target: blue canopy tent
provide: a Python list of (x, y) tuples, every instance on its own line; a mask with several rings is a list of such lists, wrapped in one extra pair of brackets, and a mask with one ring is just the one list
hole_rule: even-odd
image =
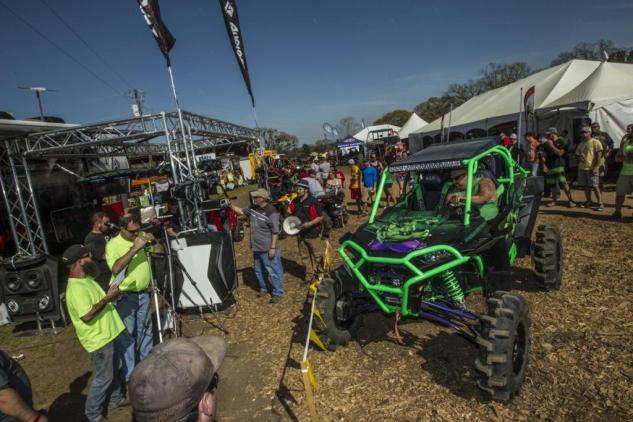
[(358, 139), (351, 135), (349, 135), (343, 139), (338, 141), (336, 145), (338, 152), (338, 156), (339, 160), (346, 157), (350, 156), (352, 157), (359, 154), (362, 154), (365, 145), (364, 141)]
[(365, 143), (361, 140), (358, 139), (351, 135), (348, 135), (347, 137), (342, 140), (339, 140), (336, 144), (337, 148), (357, 147), (364, 146)]

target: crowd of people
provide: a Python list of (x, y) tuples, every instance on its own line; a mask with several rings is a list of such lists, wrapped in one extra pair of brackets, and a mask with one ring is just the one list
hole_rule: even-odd
[[(592, 208), (601, 213), (605, 208), (603, 199), (604, 179), (608, 170), (608, 164), (615, 148), (614, 142), (608, 133), (602, 131), (600, 125), (596, 122), (581, 128), (581, 141), (573, 150), (566, 131), (559, 132), (554, 126), (539, 136), (529, 131), (525, 135), (525, 141), (518, 155), (523, 167), (533, 175), (541, 175), (545, 177), (546, 193), (552, 200), (545, 205), (551, 207), (556, 205), (563, 191), (567, 200), (567, 206), (571, 208), (575, 207)], [(627, 194), (633, 193), (633, 124), (627, 126), (625, 134), (621, 140), (615, 161), (623, 163), (616, 185), (616, 194), (615, 209), (612, 219), (622, 219), (622, 208)], [(577, 173), (570, 178), (575, 186), (582, 187), (585, 201), (573, 199), (569, 178), (572, 158), (576, 159)]]
[[(143, 232), (137, 219), (129, 214), (123, 215), (116, 223), (118, 234), (109, 238), (108, 233), (113, 225), (103, 212), (92, 215), (90, 230), (83, 245), (72, 245), (63, 253), (62, 262), (69, 274), (65, 298), (69, 315), (80, 343), (89, 355), (94, 368), (94, 377), (85, 403), (85, 415), (88, 421), (105, 421), (104, 411), (112, 412), (131, 403), (136, 421), (213, 421), (216, 410), (217, 371), (227, 350), (223, 339), (211, 336), (188, 339), (175, 339), (153, 346), (149, 291), (151, 274), (148, 253), (161, 252), (161, 246), (150, 233)], [(525, 169), (533, 175), (543, 175), (551, 201), (545, 206), (554, 206), (564, 192), (569, 207), (592, 207), (599, 211), (604, 210), (602, 194), (608, 159), (614, 150), (612, 139), (595, 124), (581, 128), (582, 140), (573, 152), (566, 134), (551, 126), (541, 137), (529, 131), (520, 147), (515, 136), (502, 135), (501, 143), (513, 151)], [(296, 244), (305, 272), (304, 280), (310, 281), (322, 270), (324, 217), (319, 198), (331, 189), (346, 189), (346, 175), (324, 157), (301, 167), (294, 188), (297, 195), (287, 209), (300, 220)], [(270, 193), (263, 188), (251, 193), (252, 204), (244, 208), (231, 204), (232, 209), (249, 220), (253, 265), (259, 288), (258, 297), (271, 296), (270, 303), (281, 303), (284, 293), (284, 274), (280, 241), (280, 211), (271, 204)], [(0, 351), (0, 420), (46, 422), (46, 416), (34, 411), (30, 383), (24, 371), (14, 359)], [(359, 215), (364, 215), (374, 200), (381, 174), (393, 163), (407, 158), (407, 151), (386, 150), (381, 156), (371, 150), (368, 159), (350, 158), (350, 196), (357, 206)], [(622, 139), (614, 161), (622, 162), (622, 169), (617, 180), (614, 218), (621, 219), (625, 197), (633, 192), (633, 123)], [(486, 219), (495, 218), (496, 192), (494, 182), (487, 178), (477, 178), (471, 199)], [(394, 177), (398, 187), (398, 196), (405, 196), (410, 180), (407, 172), (386, 175), (383, 190), (387, 205), (395, 204), (397, 199), (393, 191)], [(453, 185), (446, 198), (447, 205), (463, 201), (467, 173), (465, 168), (457, 168), (450, 175)], [(576, 184), (584, 189), (585, 201), (574, 201), (568, 178), (571, 153), (577, 158)], [(122, 393), (126, 385), (130, 401)]]

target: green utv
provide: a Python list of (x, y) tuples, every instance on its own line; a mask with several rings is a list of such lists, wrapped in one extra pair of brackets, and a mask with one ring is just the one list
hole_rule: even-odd
[[(496, 400), (508, 401), (518, 393), (525, 376), (530, 344), (528, 304), (521, 296), (510, 293), (512, 282), (511, 267), (516, 258), (532, 254), (535, 270), (535, 280), (546, 290), (558, 289), (561, 283), (563, 250), (558, 226), (540, 224), (532, 241), (532, 233), (543, 190), (543, 177), (532, 177), (513, 160), (509, 151), (492, 138), (433, 145), (391, 166), (383, 173), (369, 220), (354, 232), (343, 235), (338, 251), (345, 263), (333, 271), (317, 286), (315, 331), (329, 350), (347, 343), (361, 324), (362, 313), (371, 307), (396, 316), (396, 338), (398, 338), (397, 323), (401, 317), (423, 318), (451, 328), (478, 346), (479, 351), (474, 363), (479, 375), (478, 386)], [(412, 187), (395, 206), (386, 208), (381, 215), (376, 215), (388, 172), (409, 174)], [(487, 178), (495, 184), (497, 198), (485, 206), (496, 210), (493, 214), (472, 203), (471, 196), (478, 191), (480, 178)], [(466, 169), (463, 203), (447, 205), (447, 196), (454, 188), (450, 173), (456, 169)], [(479, 314), (467, 308), (464, 298), (474, 292), (482, 292), (486, 300), (487, 313)]]

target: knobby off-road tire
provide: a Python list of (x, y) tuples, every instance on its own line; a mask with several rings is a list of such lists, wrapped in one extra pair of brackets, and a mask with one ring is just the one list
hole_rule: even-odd
[(475, 362), (475, 366), (479, 374), (478, 386), (491, 395), (494, 400), (506, 402), (518, 394), (525, 377), (529, 354), (530, 342), (528, 307), (525, 298), (501, 291), (493, 293), (487, 300), (488, 308), (488, 314), (483, 316), (481, 334), (476, 339), (479, 349), (479, 355)]
[(543, 288), (548, 291), (559, 289), (561, 284), (563, 269), (563, 249), (559, 227), (555, 225), (541, 225), (537, 227), (536, 235), (536, 239), (533, 244), (533, 254), (535, 281)]
[(315, 315), (313, 323), (313, 328), (325, 345), (329, 350), (335, 350), (336, 346), (346, 344), (350, 341), (362, 324), (362, 315), (356, 313), (345, 321), (339, 321), (336, 315), (336, 311), (337, 300), (348, 300), (345, 292), (341, 292), (338, 297), (336, 292), (342, 290), (335, 287), (336, 281), (328, 278), (323, 280), (319, 285), (316, 293), (315, 308), (319, 311), (321, 318)]

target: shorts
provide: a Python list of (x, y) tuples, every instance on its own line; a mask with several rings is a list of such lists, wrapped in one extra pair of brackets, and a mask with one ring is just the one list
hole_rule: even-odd
[(370, 188), (365, 188), (365, 190), (364, 201), (372, 203), (374, 198), (375, 190), (373, 187), (368, 187)]
[(358, 200), (362, 199), (361, 194), (361, 189), (359, 188), (350, 188), (350, 193), (352, 201), (353, 200)]
[(620, 174), (617, 180), (616, 187), (616, 196), (624, 196), (633, 193), (633, 175), (624, 175)]
[(558, 181), (559, 186), (567, 184), (564, 167), (560, 167), (552, 168), (546, 173), (545, 178), (546, 184), (550, 186), (554, 186)]
[(599, 177), (598, 173), (596, 173), (590, 170), (586, 170), (578, 169), (578, 175), (577, 182), (579, 186), (586, 187), (599, 187)]

